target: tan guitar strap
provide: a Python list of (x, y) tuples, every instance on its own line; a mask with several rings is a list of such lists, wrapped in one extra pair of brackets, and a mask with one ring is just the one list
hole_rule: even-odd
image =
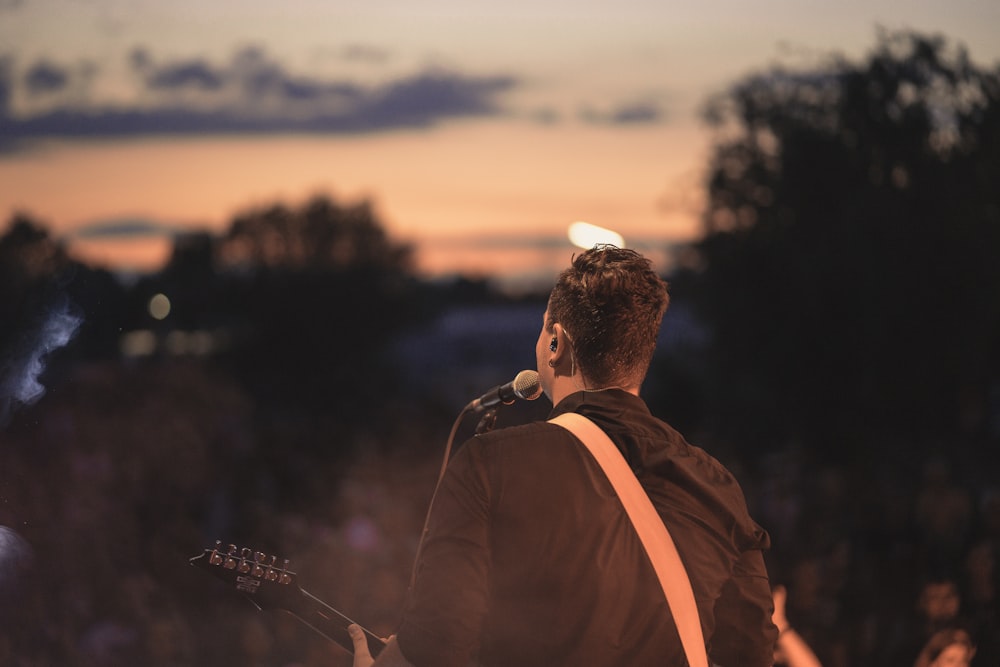
[(598, 462), (611, 482), (639, 536), (656, 572), (675, 622), (690, 667), (707, 667), (708, 663), (701, 625), (691, 583), (667, 528), (621, 453), (602, 429), (587, 418), (576, 413), (563, 413), (549, 421), (568, 430), (584, 444)]

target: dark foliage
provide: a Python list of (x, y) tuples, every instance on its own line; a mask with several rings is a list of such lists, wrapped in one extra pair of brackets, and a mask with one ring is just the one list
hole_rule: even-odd
[(744, 80), (709, 105), (706, 116), (720, 134), (710, 169), (704, 237), (687, 257), (694, 298), (714, 335), (710, 353), (713, 424), (761, 444), (799, 437), (814, 445), (840, 448), (860, 433), (987, 435), (990, 394), (1000, 382), (1000, 192), (1000, 71), (976, 68), (963, 52), (939, 38), (906, 33), (880, 35), (878, 46), (863, 63), (836, 60), (810, 71), (773, 70)]

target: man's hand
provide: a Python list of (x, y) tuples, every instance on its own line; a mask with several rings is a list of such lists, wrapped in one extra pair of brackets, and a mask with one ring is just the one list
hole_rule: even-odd
[(785, 631), (789, 628), (789, 623), (786, 614), (787, 589), (782, 584), (774, 587), (772, 593), (774, 605), (774, 610), (772, 614), (772, 621), (778, 628), (779, 634)]
[[(353, 667), (372, 667), (375, 663), (369, 651), (365, 632), (356, 624), (348, 625), (348, 631), (354, 644), (354, 654)], [(380, 652), (378, 662), (378, 667), (414, 667), (404, 657), (395, 640), (395, 636), (391, 636), (388, 640), (385, 649)]]
[(366, 636), (361, 627), (356, 624), (351, 624), (348, 628), (349, 635), (351, 636), (354, 646), (354, 652), (353, 667), (371, 667), (374, 662), (369, 650)]

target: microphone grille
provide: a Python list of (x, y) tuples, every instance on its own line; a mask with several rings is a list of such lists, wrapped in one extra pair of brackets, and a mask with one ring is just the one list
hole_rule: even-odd
[(542, 391), (540, 384), (538, 373), (532, 370), (523, 370), (516, 375), (513, 382), (513, 388), (515, 395), (525, 400), (535, 400), (541, 395)]

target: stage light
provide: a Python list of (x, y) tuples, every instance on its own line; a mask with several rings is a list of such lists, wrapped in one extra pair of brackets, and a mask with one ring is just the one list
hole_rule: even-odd
[(616, 246), (620, 248), (625, 248), (624, 238), (616, 232), (586, 222), (578, 221), (571, 224), (568, 231), (569, 240), (578, 247), (585, 249), (589, 249), (599, 244), (607, 244)]

